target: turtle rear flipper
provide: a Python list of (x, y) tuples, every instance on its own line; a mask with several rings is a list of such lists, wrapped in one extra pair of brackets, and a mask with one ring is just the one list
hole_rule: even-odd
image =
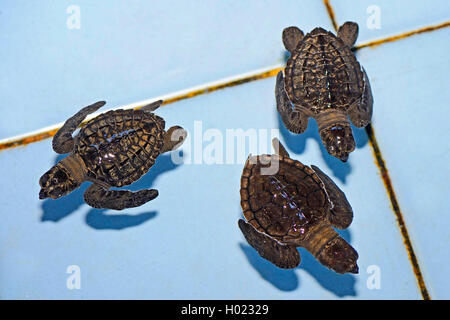
[(364, 69), (362, 68), (363, 73), (364, 77), (363, 76), (364, 88), (363, 93), (360, 99), (356, 100), (350, 108), (349, 107), (348, 113), (350, 117), (351, 122), (357, 127), (361, 128), (366, 126), (370, 121), (372, 116), (373, 110), (373, 98), (370, 83), (367, 75)]
[(264, 234), (257, 231), (253, 226), (241, 219), (237, 223), (248, 243), (256, 250), (261, 257), (271, 262), (280, 268), (287, 269), (291, 269), (297, 267), (300, 263), (300, 255), (296, 247), (281, 244), (272, 238)]
[(108, 190), (98, 184), (93, 183), (86, 191), (84, 195), (84, 198), (87, 204), (95, 208), (102, 209), (108, 209), (121, 210), (127, 208), (138, 207), (151, 200), (155, 199), (158, 195), (158, 191), (155, 189), (147, 189), (134, 192), (126, 190)]
[(337, 228), (344, 229), (348, 227), (351, 223), (353, 219), (353, 212), (352, 208), (347, 199), (345, 195), (339, 187), (323, 172), (317, 167), (311, 164), (311, 167), (319, 177), (323, 183), (328, 194), (330, 200), (333, 204), (333, 207), (330, 211), (329, 218), (331, 224)]
[(53, 138), (52, 143), (53, 150), (57, 153), (62, 154), (71, 152), (74, 146), (74, 140), (72, 136), (73, 133), (86, 117), (87, 115), (92, 113), (96, 111), (101, 107), (107, 103), (104, 101), (99, 101), (91, 105), (85, 107), (79, 111), (73, 116), (67, 120), (64, 124), (57, 132)]
[(304, 35), (303, 31), (298, 28), (294, 26), (292, 26), (284, 29), (282, 35), (283, 44), (288, 51), (292, 53), (296, 48), (301, 41), (303, 39)]
[(351, 48), (354, 44), (356, 41), (358, 35), (359, 29), (358, 25), (354, 22), (345, 22), (339, 29), (337, 35), (337, 36), (343, 40), (345, 44)]

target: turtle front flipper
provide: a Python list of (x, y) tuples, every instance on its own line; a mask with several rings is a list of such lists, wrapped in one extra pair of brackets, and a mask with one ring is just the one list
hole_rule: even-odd
[(187, 132), (182, 127), (178, 126), (174, 126), (170, 128), (169, 129), (164, 138), (164, 143), (161, 152), (162, 153), (169, 151), (175, 150), (176, 149), (182, 145), (187, 136)]
[(74, 144), (74, 140), (72, 136), (73, 133), (86, 117), (89, 114), (93, 113), (101, 107), (107, 103), (104, 101), (99, 101), (82, 109), (73, 116), (67, 120), (61, 128), (57, 132), (53, 138), (52, 143), (53, 150), (57, 153), (62, 154), (68, 153), (72, 151)]
[(364, 69), (362, 69), (364, 76), (363, 80), (364, 84), (363, 94), (362, 94), (361, 98), (356, 101), (350, 108), (348, 112), (351, 122), (357, 127), (361, 128), (367, 126), (371, 119), (373, 111), (373, 100), (370, 83), (367, 75)]
[(283, 122), (288, 130), (294, 133), (303, 133), (306, 129), (308, 125), (308, 116), (301, 111), (293, 108), (285, 90), (284, 77), (282, 71), (280, 71), (277, 76), (275, 92), (276, 97), (277, 109), (280, 115)]
[(348, 227), (351, 223), (353, 219), (353, 212), (352, 208), (347, 199), (345, 195), (339, 187), (323, 172), (317, 167), (313, 165), (310, 166), (315, 172), (323, 183), (324, 185), (330, 200), (333, 204), (333, 208), (329, 211), (329, 220), (332, 225), (340, 229), (344, 229)]
[(259, 232), (250, 224), (241, 219), (238, 222), (240, 228), (246, 240), (258, 253), (261, 257), (271, 262), (280, 268), (287, 269), (291, 269), (297, 267), (300, 263), (300, 255), (296, 247), (282, 244), (270, 237), (264, 234)]
[(151, 200), (155, 199), (158, 195), (158, 191), (155, 189), (147, 189), (134, 192), (126, 190), (109, 190), (98, 184), (94, 183), (85, 191), (84, 198), (86, 203), (92, 207), (100, 209), (105, 209), (122, 210), (128, 208), (137, 207), (142, 205)]

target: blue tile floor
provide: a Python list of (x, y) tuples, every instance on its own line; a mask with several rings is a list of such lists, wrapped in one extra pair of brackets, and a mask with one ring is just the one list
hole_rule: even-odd
[[(5, 299), (134, 299), (420, 299), (424, 297), (368, 137), (365, 130), (354, 128), (357, 147), (345, 164), (329, 156), (321, 144), (314, 120), (303, 135), (293, 135), (285, 130), (275, 110), (274, 91), (275, 77), (270, 77), (162, 106), (157, 112), (166, 119), (167, 126), (178, 124), (188, 129), (189, 137), (180, 152), (173, 152), (184, 161), (176, 164), (170, 154), (160, 156), (148, 174), (131, 186), (132, 190), (157, 187), (160, 196), (141, 207), (119, 212), (93, 209), (84, 203), (82, 195), (88, 184), (60, 200), (38, 200), (38, 178), (62, 157), (54, 153), (49, 139), (0, 152), (1, 196), (0, 253), (0, 298)], [(42, 0), (39, 5), (20, 2), (0, 5), (0, 28), (8, 36), (1, 38), (0, 65), (9, 77), (0, 78), (1, 106), (0, 139), (42, 128), (63, 121), (83, 106), (97, 100), (107, 99), (109, 108), (146, 99), (261, 68), (284, 63), (286, 55), (281, 42), (281, 30), (288, 25), (298, 25), (307, 32), (317, 25), (333, 30), (325, 4), (319, 1), (308, 1), (301, 5), (288, 1), (251, 2), (244, 6), (238, 1), (218, 2), (204, 1), (194, 8), (177, 1), (155, 3), (152, 7), (138, 3), (110, 5), (105, 1), (78, 1), (82, 29), (67, 29), (69, 2), (51, 3)], [(427, 293), (434, 299), (448, 299), (450, 251), (446, 247), (449, 242), (448, 193), (449, 134), (448, 125), (448, 44), (449, 28), (440, 29), (357, 51), (357, 56), (369, 75), (375, 100), (372, 125), (390, 177)], [(293, 157), (307, 164), (315, 164), (331, 176), (347, 195), (355, 214), (352, 226), (340, 233), (358, 250), (360, 271), (357, 275), (339, 275), (323, 267), (308, 253), (301, 248), (302, 264), (294, 270), (280, 270), (261, 258), (246, 242), (236, 225), (240, 216), (239, 180), (247, 153), (270, 152), (270, 134), (278, 135)], [(435, 1), (442, 9), (426, 13), (421, 2), (411, 2), (406, 6), (376, 0), (355, 5), (345, 1), (330, 1), (337, 21), (354, 20), (360, 24), (360, 43), (447, 21), (450, 7), (447, 2)], [(226, 134), (239, 129), (257, 136), (257, 148), (228, 141)], [(366, 27), (367, 7), (373, 3), (381, 9), (381, 28), (373, 32)], [(68, 289), (69, 266), (78, 266), (81, 276), (79, 289)], [(223, 142), (210, 158), (212, 142)], [(379, 276), (379, 287), (373, 288), (374, 270)], [(400, 19), (391, 17), (394, 9)]]
[[(450, 191), (449, 183), (450, 179), (449, 169), (450, 157), (449, 138), (450, 132), (448, 124), (449, 114), (448, 103), (450, 96), (448, 89), (449, 58), (445, 51), (435, 44), (450, 37), (450, 30), (446, 28), (431, 33), (414, 36), (409, 39), (387, 44), (375, 49), (363, 49), (357, 52), (359, 57), (369, 72), (378, 75), (373, 80), (373, 91), (377, 98), (377, 108), (374, 115), (373, 126), (381, 149), (385, 158), (405, 221), (421, 264), (426, 282), (429, 286), (432, 296), (449, 298), (450, 280), (443, 274), (450, 259), (448, 247), (450, 236), (447, 226), (450, 201), (448, 195)], [(383, 55), (383, 65), (374, 61), (379, 53)], [(406, 56), (401, 52), (409, 52)]]
[[(2, 46), (9, 49), (0, 51), (0, 65), (6, 77), (0, 77), (0, 91), (2, 98), (2, 117), (0, 121), (0, 139), (30, 131), (64, 120), (73, 113), (73, 105), (80, 105), (103, 99), (116, 106), (149, 98), (283, 62), (285, 53), (281, 48), (281, 31), (284, 26), (301, 22), (304, 28), (311, 29), (319, 24), (327, 28), (332, 28), (323, 4), (319, 1), (309, 1), (301, 6), (291, 1), (272, 1), (266, 4), (256, 0), (247, 1), (245, 5), (240, 1), (197, 1), (195, 6), (184, 1), (154, 1), (145, 5), (135, 1), (129, 2), (114, 1), (114, 5), (109, 1), (77, 1), (80, 20), (80, 29), (69, 29), (66, 22), (74, 15), (65, 12), (73, 2), (63, 1), (54, 2), (47, 0), (38, 3), (12, 2), (0, 4), (0, 27)], [(10, 117), (20, 117), (23, 121), (11, 123)]]
[(360, 28), (359, 36), (356, 45), (372, 40), (382, 38), (416, 29), (422, 27), (448, 21), (450, 14), (449, 3), (445, 0), (436, 0), (422, 1), (416, 0), (408, 1), (400, 0), (396, 1), (386, 0), (362, 0), (358, 1), (346, 0), (328, 0), (334, 11), (338, 24), (341, 24), (346, 21), (354, 21), (358, 23)]

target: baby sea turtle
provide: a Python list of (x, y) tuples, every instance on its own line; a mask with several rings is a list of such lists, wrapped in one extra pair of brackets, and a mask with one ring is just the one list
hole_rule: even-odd
[[(246, 222), (240, 218), (239, 226), (249, 244), (264, 258), (281, 268), (294, 268), (300, 264), (300, 255), (296, 247), (303, 247), (316, 257), (323, 265), (339, 273), (359, 273), (357, 264), (358, 254), (333, 228), (344, 229), (351, 224), (353, 217), (353, 211), (344, 194), (330, 178), (318, 168), (314, 166), (309, 167), (291, 158), (278, 139), (273, 139), (273, 145), (278, 154), (249, 157), (243, 170), (241, 181), (241, 204)], [(265, 164), (275, 162), (279, 164), (278, 171), (274, 174), (261, 174)]]
[(41, 177), (39, 182), (41, 187), (39, 199), (49, 198), (56, 199), (68, 194), (77, 188), (85, 181), (94, 182), (84, 193), (85, 202), (95, 208), (105, 208), (118, 210), (139, 206), (157, 197), (158, 191), (154, 189), (149, 189), (133, 192), (126, 190), (108, 190), (112, 187), (121, 187), (132, 183), (144, 175), (154, 163), (160, 153), (176, 149), (182, 144), (187, 134), (185, 130), (178, 126), (171, 127), (166, 133), (164, 129), (166, 121), (153, 113), (161, 104), (161, 100), (143, 107), (139, 110), (114, 110), (101, 114), (88, 122), (75, 137), (71, 137), (73, 133), (85, 118), (89, 114), (94, 112), (104, 105), (105, 101), (100, 101), (84, 108), (66, 121), (63, 126), (55, 135), (52, 143), (54, 151), (60, 154), (71, 153), (54, 166)]
[(284, 80), (282, 70), (278, 73), (275, 92), (277, 103), (277, 108), (287, 129), (295, 133), (301, 133), (306, 130), (309, 117), (313, 117), (317, 122), (321, 138), (329, 154), (338, 158), (345, 162), (355, 147), (355, 143), (348, 117), (356, 127), (364, 127), (371, 121), (373, 101), (369, 80), (365, 71), (359, 64), (351, 50), (356, 40), (358, 33), (358, 25), (353, 22), (346, 22), (338, 29), (337, 36), (321, 28), (316, 28), (306, 35), (296, 27), (289, 27), (283, 30), (282, 38), (285, 47), (291, 54), (284, 71)]

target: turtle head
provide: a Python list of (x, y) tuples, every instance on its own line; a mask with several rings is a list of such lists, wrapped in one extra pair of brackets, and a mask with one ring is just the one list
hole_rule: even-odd
[(357, 263), (358, 255), (354, 248), (349, 245), (342, 237), (336, 237), (328, 242), (318, 255), (317, 257), (320, 262), (324, 265), (341, 274), (346, 273), (352, 273), (357, 274), (359, 270)]
[(75, 189), (80, 186), (80, 183), (76, 181), (71, 176), (68, 170), (62, 165), (59, 163), (54, 166), (48, 171), (40, 178), (39, 183), (41, 187), (39, 194), (39, 199), (43, 199), (48, 198), (56, 199), (68, 194)]
[(328, 153), (333, 156), (339, 158), (341, 161), (346, 162), (349, 154), (355, 149), (355, 142), (350, 124), (348, 122), (344, 124), (335, 124), (325, 127), (320, 130), (320, 135), (323, 143), (326, 148)]

